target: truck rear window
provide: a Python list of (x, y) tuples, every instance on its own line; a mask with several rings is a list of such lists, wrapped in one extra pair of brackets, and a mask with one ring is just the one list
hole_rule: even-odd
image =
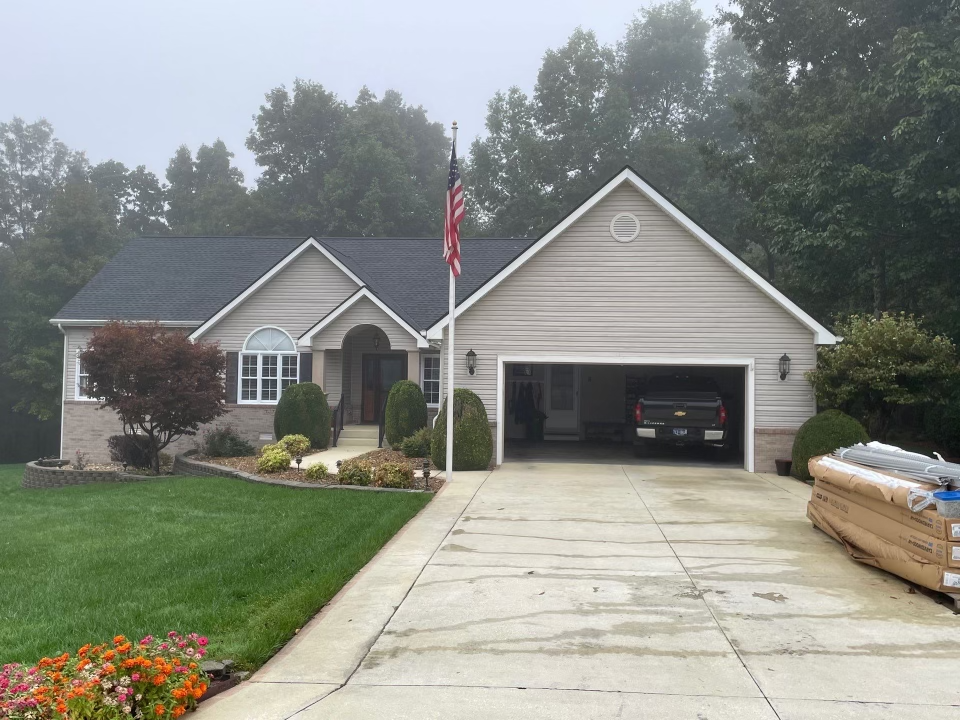
[(647, 391), (660, 393), (673, 391), (690, 392), (714, 392), (719, 393), (719, 387), (712, 378), (700, 376), (657, 376), (650, 378), (647, 384)]

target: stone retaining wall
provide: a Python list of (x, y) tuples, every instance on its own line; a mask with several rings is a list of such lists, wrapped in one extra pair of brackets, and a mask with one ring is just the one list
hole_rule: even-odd
[(28, 462), (25, 467), (22, 483), (23, 488), (45, 489), (65, 487), (93, 483), (125, 483), (161, 479), (155, 476), (142, 476), (123, 472), (107, 470), (70, 470), (51, 467), (42, 467), (33, 462)]

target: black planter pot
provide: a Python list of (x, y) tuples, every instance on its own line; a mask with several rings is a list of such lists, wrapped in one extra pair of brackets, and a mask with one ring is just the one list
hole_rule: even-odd
[(780, 476), (789, 476), (791, 473), (792, 464), (792, 460), (788, 459), (777, 459), (775, 461), (777, 473)]

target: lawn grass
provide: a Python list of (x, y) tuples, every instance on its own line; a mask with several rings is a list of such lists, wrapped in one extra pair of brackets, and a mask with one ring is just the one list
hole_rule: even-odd
[(85, 643), (107, 640), (120, 633), (134, 638), (176, 630), (206, 634), (211, 638), (211, 658), (230, 658), (248, 669), (261, 665), (301, 628), (431, 497), (425, 494), (293, 489), (255, 484), (227, 478), (174, 478), (131, 484), (101, 484), (51, 490), (20, 489), (23, 465), (0, 465), (0, 663), (15, 661), (31, 663), (45, 655), (75, 650)]

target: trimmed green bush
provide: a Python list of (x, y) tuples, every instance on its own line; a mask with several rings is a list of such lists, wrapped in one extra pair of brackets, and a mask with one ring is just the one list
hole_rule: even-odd
[(331, 412), (325, 395), (320, 386), (314, 383), (300, 383), (289, 386), (284, 390), (275, 410), (274, 421), (274, 436), (280, 438), (290, 435), (303, 435), (309, 439), (310, 447), (321, 449), (326, 448), (330, 442), (331, 422)]
[[(457, 388), (454, 392), (453, 412), (454, 416), (454, 433), (453, 460), (454, 470), (483, 470), (488, 468), (492, 455), (492, 438), (485, 408), (479, 397), (471, 391), (463, 388)], [(445, 469), (446, 457), (446, 402), (444, 402), (432, 433), (431, 444), (431, 454), (434, 465), (440, 469)]]
[(256, 462), (257, 471), (263, 473), (271, 473), (280, 472), (289, 469), (292, 458), (288, 452), (278, 442), (277, 444), (265, 445), (261, 450)]
[(122, 434), (109, 437), (107, 443), (111, 461), (122, 463), (132, 468), (139, 469), (151, 468), (152, 458), (150, 447), (150, 439), (145, 435), (131, 435)]
[(830, 453), (839, 448), (871, 441), (863, 426), (854, 418), (838, 410), (827, 410), (809, 419), (800, 427), (795, 438), (792, 453), (792, 471), (795, 476), (803, 480), (812, 480), (808, 467), (809, 460), (813, 457)]
[(412, 468), (408, 465), (404, 463), (390, 462), (384, 462), (377, 467), (374, 478), (374, 484), (379, 487), (408, 489), (414, 487), (414, 473)]
[(424, 427), (414, 433), (400, 442), (400, 448), (405, 456), (411, 458), (424, 458), (429, 456), (431, 452), (431, 437), (432, 435), (430, 427)]
[(304, 473), (306, 478), (313, 481), (324, 481), (329, 473), (327, 466), (320, 462), (319, 462), (307, 467)]
[(402, 380), (395, 383), (390, 390), (385, 410), (385, 437), (392, 447), (398, 446), (403, 440), (427, 425), (427, 408), (423, 393), (418, 384), (410, 380)]
[(252, 444), (240, 437), (237, 431), (230, 425), (218, 426), (203, 432), (199, 448), (201, 453), (209, 457), (249, 457), (256, 454), (256, 449)]
[(338, 473), (338, 480), (340, 484), (368, 486), (373, 482), (373, 470), (372, 465), (368, 462), (363, 460), (351, 459), (342, 462)]
[(282, 437), (278, 442), (291, 456), (303, 455), (308, 453), (311, 447), (309, 438), (303, 435), (287, 435)]

